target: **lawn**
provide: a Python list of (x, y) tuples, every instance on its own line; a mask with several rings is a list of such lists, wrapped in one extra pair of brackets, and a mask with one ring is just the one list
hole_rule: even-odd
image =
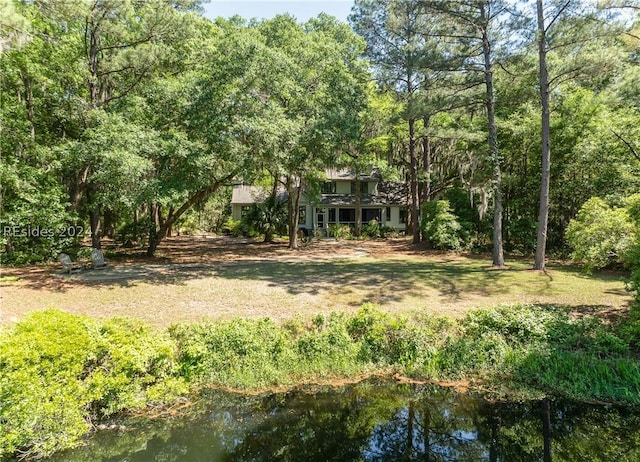
[(546, 274), (531, 270), (531, 262), (524, 260), (508, 260), (508, 269), (493, 270), (487, 257), (481, 257), (429, 252), (402, 239), (366, 242), (350, 241), (315, 242), (298, 251), (287, 251), (286, 244), (266, 245), (250, 241), (210, 238), (181, 237), (169, 239), (159, 253), (159, 259), (147, 260), (131, 252), (107, 251), (112, 267), (106, 272), (89, 271), (69, 277), (60, 275), (57, 267), (45, 266), (3, 269), (0, 279), (0, 324), (7, 325), (21, 318), (26, 312), (51, 307), (95, 317), (127, 316), (142, 319), (157, 327), (165, 327), (175, 322), (238, 317), (269, 317), (280, 320), (299, 315), (305, 318), (317, 313), (337, 310), (352, 311), (367, 301), (378, 304), (386, 311), (404, 314), (424, 312), (462, 316), (469, 308), (516, 302), (571, 305), (578, 311), (611, 313), (625, 309), (631, 298), (625, 290), (622, 275), (603, 273), (587, 276), (574, 266), (550, 263)]

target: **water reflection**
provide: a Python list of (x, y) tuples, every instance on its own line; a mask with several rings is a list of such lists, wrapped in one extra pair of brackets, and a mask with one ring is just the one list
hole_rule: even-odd
[(84, 447), (55, 457), (54, 461), (275, 461), (507, 461), (640, 461), (640, 418), (631, 412), (610, 407), (564, 402), (491, 403), (479, 397), (429, 385), (403, 385), (373, 382), (365, 383), (337, 388), (322, 388), (256, 397), (250, 397), (220, 392), (208, 392), (190, 415), (154, 420), (135, 419), (126, 422), (127, 431), (100, 431)]

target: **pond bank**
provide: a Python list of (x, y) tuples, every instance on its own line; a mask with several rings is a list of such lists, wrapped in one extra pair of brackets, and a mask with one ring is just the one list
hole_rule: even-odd
[(269, 389), (290, 390), (300, 384), (360, 379), (373, 374), (396, 374), (401, 381), (448, 381), (462, 389), (479, 390), (493, 397), (560, 395), (579, 400), (612, 402), (628, 406), (640, 405), (639, 320), (632, 318), (620, 323), (606, 323), (594, 316), (575, 318), (562, 306), (511, 305), (472, 311), (463, 319), (429, 316), (406, 319), (390, 315), (367, 303), (354, 314), (337, 313), (315, 316), (309, 323), (296, 318), (280, 325), (269, 319), (237, 319), (222, 322), (176, 325), (161, 333), (138, 321), (117, 319), (100, 322), (54, 310), (34, 313), (0, 336), (0, 437), (0, 458), (19, 452), (33, 457), (47, 455), (78, 444), (93, 424), (120, 413), (153, 408), (157, 409), (208, 385), (248, 392)]
[[(133, 418), (117, 420), (105, 430), (96, 433), (78, 449), (64, 452), (52, 458), (52, 462), (88, 462), (122, 460), (142, 462), (169, 460), (186, 462), (300, 460), (302, 456), (309, 461), (377, 460), (541, 460), (546, 447), (557, 460), (598, 461), (602, 460), (633, 461), (640, 459), (640, 416), (612, 406), (596, 406), (564, 400), (538, 400), (514, 402), (490, 401), (472, 393), (461, 393), (431, 384), (403, 384), (375, 378), (356, 384), (328, 387), (300, 387), (282, 393), (250, 395), (213, 390), (204, 391), (197, 402), (186, 412), (161, 419)], [(543, 432), (544, 420), (551, 422), (551, 431)]]

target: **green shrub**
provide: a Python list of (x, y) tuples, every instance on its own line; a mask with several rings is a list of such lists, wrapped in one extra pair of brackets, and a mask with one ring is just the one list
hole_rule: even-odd
[(239, 237), (243, 235), (244, 231), (243, 226), (243, 222), (240, 220), (235, 220), (230, 218), (225, 225), (223, 229), (224, 232), (233, 236), (234, 237)]
[(286, 367), (279, 367), (286, 362), (290, 350), (289, 341), (285, 330), (277, 326), (269, 319), (256, 320), (244, 319), (236, 319), (229, 321), (196, 325), (175, 325), (169, 330), (178, 345), (182, 373), (187, 379), (203, 383), (212, 383), (238, 387), (263, 386), (279, 382), (286, 371)]
[(13, 328), (6, 331), (0, 340), (0, 456), (20, 451), (30, 457), (46, 456), (57, 450), (76, 445), (91, 426), (92, 419), (126, 409), (136, 409), (146, 406), (148, 402), (164, 403), (187, 391), (185, 382), (174, 374), (177, 370), (174, 349), (167, 336), (153, 332), (150, 328), (134, 321), (112, 320), (102, 325), (85, 317), (73, 315), (56, 310), (48, 310), (31, 314)]
[(329, 235), (334, 237), (337, 240), (346, 239), (350, 239), (352, 236), (351, 228), (347, 225), (335, 224), (329, 224), (328, 229)]
[(626, 208), (611, 208), (601, 199), (597, 197), (591, 197), (582, 207), (575, 218), (571, 220), (566, 232), (566, 240), (573, 249), (572, 259), (583, 262), (586, 271), (591, 271), (595, 269), (605, 267), (611, 263), (624, 260), (624, 256), (633, 243), (635, 230)]
[(508, 341), (512, 343), (521, 343), (546, 339), (549, 325), (559, 317), (564, 315), (564, 311), (553, 312), (530, 305), (501, 305), (496, 307), (470, 310), (462, 322), (465, 333), (473, 338), (478, 338), (489, 333), (495, 333), (501, 335)]
[(381, 237), (381, 228), (380, 224), (378, 220), (371, 220), (363, 227), (362, 232), (363, 236), (373, 238)]
[(9, 455), (19, 450), (29, 456), (41, 456), (77, 444), (82, 436), (90, 427), (85, 407), (91, 400), (89, 388), (80, 378), (95, 364), (97, 347), (99, 343), (97, 326), (87, 318), (70, 315), (62, 312), (50, 310), (30, 315), (13, 329), (5, 332), (0, 341), (0, 455)]
[(407, 365), (413, 364), (418, 354), (418, 346), (414, 329), (408, 326), (406, 319), (391, 316), (383, 312), (376, 306), (366, 302), (352, 318), (348, 320), (347, 329), (350, 336), (357, 342), (361, 343), (359, 358), (363, 361), (370, 361), (376, 363)]
[(260, 204), (252, 204), (248, 212), (243, 218), (244, 228), (249, 229), (252, 233), (265, 235), (265, 242), (270, 242), (275, 234), (286, 234), (288, 219), (288, 210), (285, 202), (280, 201), (275, 197), (270, 197)]
[(456, 216), (450, 211), (449, 201), (438, 201), (434, 202), (428, 202), (422, 205), (422, 209), (421, 230), (425, 239), (432, 248), (443, 250), (457, 250), (461, 248), (461, 243), (459, 238), (459, 234), (461, 227), (457, 220)]

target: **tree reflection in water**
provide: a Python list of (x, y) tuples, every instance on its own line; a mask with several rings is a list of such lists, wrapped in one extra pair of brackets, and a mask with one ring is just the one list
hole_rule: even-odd
[(514, 403), (493, 403), (471, 394), (460, 394), (450, 389), (429, 385), (403, 385), (370, 381), (345, 387), (308, 389), (256, 397), (219, 392), (206, 392), (193, 414), (154, 420), (132, 419), (124, 423), (128, 429), (122, 432), (102, 431), (91, 438), (86, 446), (57, 456), (55, 461), (277, 461), (504, 461), (640, 461), (640, 417), (634, 413), (608, 406), (597, 406), (561, 401)]

